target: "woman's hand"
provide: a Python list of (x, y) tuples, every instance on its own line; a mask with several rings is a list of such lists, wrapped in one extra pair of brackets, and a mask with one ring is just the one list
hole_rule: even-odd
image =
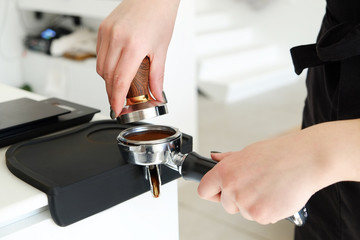
[(232, 214), (240, 212), (246, 219), (254, 220), (262, 224), (274, 223), (290, 216), (299, 211), (313, 194), (317, 191), (336, 182), (348, 180), (359, 181), (360, 151), (360, 125), (359, 120), (350, 120), (317, 125), (295, 133), (256, 143), (249, 146), (238, 152), (233, 152), (212, 154), (213, 159), (220, 162), (203, 177), (198, 188), (199, 197), (221, 203), (227, 212)]
[(168, 46), (170, 42), (174, 26), (179, 3), (179, 0), (123, 0), (119, 5), (101, 24), (99, 28), (97, 44), (97, 72), (106, 81), (106, 89), (110, 104), (117, 117), (119, 115), (123, 107), (128, 90), (142, 60), (148, 55), (150, 59), (150, 67), (149, 80), (150, 90), (156, 99), (162, 100), (162, 91), (164, 74), (165, 62)]

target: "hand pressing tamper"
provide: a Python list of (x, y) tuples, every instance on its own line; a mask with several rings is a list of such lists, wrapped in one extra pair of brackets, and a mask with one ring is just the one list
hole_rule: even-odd
[(149, 57), (145, 57), (142, 62), (130, 86), (126, 99), (126, 103), (119, 116), (115, 116), (114, 110), (110, 109), (110, 116), (113, 120), (116, 118), (118, 122), (122, 124), (140, 121), (141, 120), (153, 118), (164, 114), (168, 113), (166, 104), (167, 102), (165, 94), (163, 92), (163, 101), (159, 101), (154, 98), (149, 88), (149, 81), (150, 61)]

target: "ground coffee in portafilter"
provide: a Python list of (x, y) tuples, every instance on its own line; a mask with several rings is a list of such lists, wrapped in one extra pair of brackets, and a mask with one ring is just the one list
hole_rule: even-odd
[(175, 133), (169, 131), (157, 130), (147, 130), (147, 131), (135, 133), (130, 134), (124, 137), (128, 140), (137, 141), (152, 141), (166, 138), (171, 136)]

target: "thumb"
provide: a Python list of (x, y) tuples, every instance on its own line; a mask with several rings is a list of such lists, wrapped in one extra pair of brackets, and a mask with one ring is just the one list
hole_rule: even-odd
[(226, 152), (224, 153), (212, 151), (211, 154), (211, 158), (216, 161), (220, 161), (228, 156), (232, 154), (232, 152)]
[(155, 58), (155, 57), (151, 60), (150, 67), (149, 80), (150, 90), (156, 100), (161, 101), (163, 101), (163, 97), (162, 93), (163, 89), (164, 73), (165, 69), (165, 57), (159, 57)]

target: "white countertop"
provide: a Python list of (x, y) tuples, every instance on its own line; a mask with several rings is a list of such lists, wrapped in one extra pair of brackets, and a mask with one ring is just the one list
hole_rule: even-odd
[[(11, 223), (35, 214), (42, 211), (48, 206), (46, 194), (27, 184), (12, 174), (7, 168), (5, 158), (5, 154), (8, 147), (0, 148), (0, 188), (1, 192), (0, 203), (0, 228)], [(25, 91), (4, 85), (0, 83), (0, 102), (3, 102), (23, 97), (30, 98), (36, 100), (40, 100), (45, 99), (38, 95)]]
[[(5, 154), (8, 147), (0, 148), (0, 189), (1, 193), (0, 202), (0, 228), (43, 211), (47, 209), (48, 202), (46, 194), (28, 184), (25, 183), (10, 172), (7, 167), (6, 164)], [(0, 84), (0, 102), (3, 102), (23, 97), (30, 98), (36, 100), (43, 100), (45, 98), (36, 94), (2, 84)], [(93, 119), (105, 119), (102, 115), (97, 114)]]

